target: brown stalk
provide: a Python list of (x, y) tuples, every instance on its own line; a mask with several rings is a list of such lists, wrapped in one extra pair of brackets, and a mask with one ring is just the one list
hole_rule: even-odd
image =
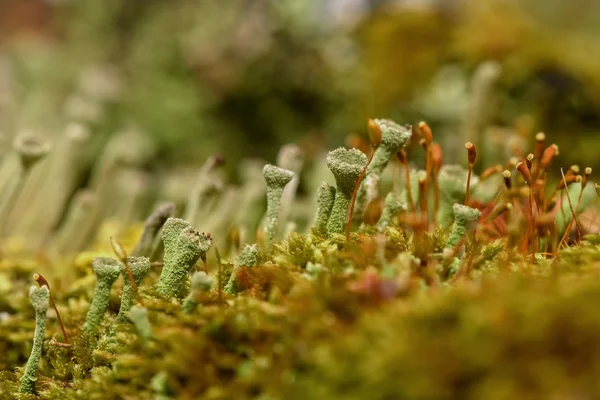
[(419, 124), (419, 128), (425, 142), (424, 147), (426, 154), (426, 175), (424, 191), (425, 203), (425, 209), (427, 210), (428, 195), (429, 189), (429, 182), (431, 178), (432, 174), (433, 166), (433, 156), (432, 151), (433, 137), (432, 132), (430, 128), (426, 122), (422, 121)]
[(220, 254), (218, 248), (219, 247), (214, 246), (215, 251), (218, 265), (218, 302), (220, 306), (222, 303), (222, 264)]
[(436, 225), (436, 220), (439, 207), (440, 199), (439, 185), (438, 180), (439, 172), (443, 163), (443, 153), (441, 147), (438, 143), (433, 143), (431, 148), (432, 156), (432, 171), (433, 179), (434, 201), (433, 220), (433, 224)]
[(377, 149), (381, 143), (382, 139), (382, 134), (381, 129), (377, 123), (374, 120), (370, 119), (368, 121), (368, 130), (370, 141), (370, 148), (371, 150), (369, 158), (361, 173), (358, 178), (353, 191), (352, 198), (349, 211), (349, 215), (347, 224), (346, 241), (348, 242), (350, 239), (350, 231), (351, 229), (356, 199), (360, 185), (363, 179)]
[[(534, 155), (530, 153), (531, 154), (528, 154), (526, 158), (526, 163), (527, 167), (531, 172), (532, 170), (532, 167), (533, 163), (532, 163), (534, 159)], [(532, 178), (534, 176), (532, 171)]]
[[(579, 229), (579, 224), (575, 210), (573, 209), (571, 199), (567, 189), (566, 195), (569, 207), (573, 217), (573, 220), (569, 224), (555, 251), (557, 253), (570, 233), (570, 228), (573, 222), (575, 222), (577, 228)], [(561, 167), (561, 172), (562, 178), (566, 185), (566, 180), (565, 175)], [(563, 210), (562, 202), (561, 204), (560, 209)]]
[(539, 161), (542, 155), (545, 146), (545, 142), (546, 136), (543, 132), (538, 132), (535, 137), (536, 141), (535, 148), (533, 155), (534, 155), (534, 160), (532, 174), (534, 177), (539, 178), (538, 171), (539, 173)]
[(492, 176), (502, 171), (502, 167), (500, 164), (489, 167), (482, 172), (480, 176), (480, 182), (482, 182), (486, 180)]
[(471, 178), (474, 164), (476, 159), (476, 148), (474, 144), (470, 142), (465, 143), (465, 148), (468, 153), (468, 172), (466, 188), (466, 192), (465, 205), (468, 205), (469, 201), (470, 189)]
[(372, 148), (368, 161), (358, 178), (353, 191), (352, 198), (349, 211), (349, 215), (347, 224), (346, 241), (350, 241), (350, 233), (355, 205), (357, 194), (361, 183), (366, 173), (368, 167), (371, 162), (375, 152), (375, 149)]
[[(529, 169), (525, 163), (519, 162), (516, 167), (517, 169), (522, 175), (529, 189), (528, 202), (529, 224), (529, 229), (531, 241), (532, 257), (532, 262), (536, 261), (535, 260), (535, 230), (533, 212), (533, 190), (532, 185), (533, 183), (531, 173)], [(529, 241), (529, 238), (526, 239)]]
[(423, 220), (426, 227), (428, 227), (427, 201), (427, 190), (426, 192), (427, 184), (427, 178), (422, 178), (418, 180), (419, 188), (419, 200), (420, 212), (420, 216)]
[(410, 207), (412, 212), (416, 212), (416, 208), (413, 200), (412, 191), (410, 180), (410, 174), (407, 157), (405, 150), (401, 149), (397, 154), (397, 156), (401, 163), (403, 164), (405, 171), (408, 198)]

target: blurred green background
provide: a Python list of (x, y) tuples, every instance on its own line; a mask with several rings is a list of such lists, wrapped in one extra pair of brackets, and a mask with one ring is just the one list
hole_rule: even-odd
[(72, 1), (0, 0), (0, 128), (5, 148), (17, 131), (31, 130), (53, 137), (74, 119), (92, 125), (97, 150), (116, 132), (132, 128), (142, 133), (153, 152), (148, 168), (177, 165), (197, 165), (210, 154), (223, 153), (232, 173), (238, 160), (248, 155), (273, 160), (283, 143), (298, 142), (306, 149), (339, 146), (350, 133), (364, 134), (368, 117), (384, 117), (411, 124), (425, 118), (433, 126), (436, 137), (450, 146), (472, 138), (465, 128), (474, 72), (481, 63), (492, 60), (502, 69), (494, 89), (484, 134), (475, 140), (504, 143), (514, 135), (530, 143), (535, 132), (542, 130), (561, 147), (561, 163), (600, 167), (596, 151), (600, 146), (600, 3), (594, 0), (413, 0), (409, 1), (341, 0), (134, 0)]

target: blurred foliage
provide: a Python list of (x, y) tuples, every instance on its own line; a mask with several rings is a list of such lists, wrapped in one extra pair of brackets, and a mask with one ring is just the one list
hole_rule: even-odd
[(42, 31), (45, 45), (24, 48), (22, 41), (5, 39), (11, 61), (16, 65), (17, 92), (36, 93), (54, 105), (54, 109), (17, 98), (17, 103), (45, 113), (58, 112), (84, 70), (95, 65), (109, 65), (123, 83), (104, 130), (108, 133), (132, 121), (143, 128), (160, 146), (159, 159), (169, 161), (197, 161), (226, 147), (231, 160), (244, 155), (271, 157), (282, 144), (320, 133), (331, 143), (340, 143), (345, 135), (362, 130), (367, 116), (381, 115), (404, 120), (425, 119), (435, 122), (437, 117), (417, 104), (425, 91), (437, 90), (435, 77), (449, 65), (467, 76), (484, 60), (497, 60), (504, 70), (498, 85), (498, 106), (491, 121), (512, 128), (523, 115), (532, 119), (531, 129), (546, 131), (552, 141), (572, 147), (571, 134), (584, 138), (593, 145), (574, 148), (568, 162), (595, 163), (588, 149), (600, 143), (600, 97), (598, 5), (589, 1), (498, 0), (486, 1), (466, 0), (419, 2), (387, 1), (380, 2), (354, 1), (363, 6), (354, 15), (336, 2), (326, 4), (313, 0), (230, 0), (225, 7), (216, 1), (126, 1), (109, 0), (101, 2), (6, 3), (7, 38), (20, 37), (18, 27)]

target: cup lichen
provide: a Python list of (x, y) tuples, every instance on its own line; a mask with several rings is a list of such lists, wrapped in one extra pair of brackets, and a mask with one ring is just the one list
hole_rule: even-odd
[(327, 231), (330, 236), (335, 233), (342, 233), (345, 225), (348, 209), (357, 180), (367, 162), (367, 157), (357, 149), (346, 149), (341, 147), (328, 153), (326, 164), (334, 176), (336, 183), (336, 189), (334, 202), (327, 225)]
[(83, 331), (87, 334), (94, 334), (97, 330), (108, 305), (112, 286), (122, 272), (122, 263), (113, 258), (105, 257), (95, 257), (92, 263), (94, 272), (96, 276), (96, 284), (93, 299), (88, 311), (85, 322), (83, 326)]
[(213, 284), (213, 279), (209, 276), (203, 271), (198, 271), (192, 274), (191, 281), (191, 287), (190, 292), (183, 302), (182, 307), (182, 311), (189, 314), (195, 309), (198, 304), (196, 297), (201, 293), (208, 292), (211, 288)]
[(190, 225), (187, 221), (177, 218), (169, 218), (164, 225), (162, 237), (164, 245), (164, 257), (163, 268), (156, 289), (158, 293), (166, 297), (176, 297), (180, 291), (186, 277), (195, 264), (198, 259), (210, 249), (212, 242), (210, 235), (199, 232)]
[(33, 344), (30, 356), (24, 369), (23, 375), (20, 382), (19, 393), (25, 393), (34, 394), (36, 386), (37, 379), (36, 375), (42, 353), (42, 349), (46, 324), (46, 315), (48, 310), (50, 294), (47, 286), (31, 286), (29, 293), (30, 299), (35, 311), (35, 319), (36, 321), (34, 335)]
[(255, 245), (246, 245), (237, 257), (227, 285), (223, 288), (223, 292), (234, 295), (233, 294), (237, 293), (240, 289), (240, 285), (237, 279), (238, 273), (241, 268), (248, 268), (256, 266), (258, 259), (258, 247), (255, 243)]
[(279, 217), (281, 206), (281, 201), (284, 189), (289, 182), (291, 181), (295, 174), (291, 171), (275, 166), (271, 164), (267, 164), (263, 169), (263, 174), (267, 187), (267, 201), (266, 224), (265, 228), (267, 237), (268, 246), (271, 247), (278, 229)]
[[(121, 263), (122, 267), (122, 274), (124, 278), (123, 292), (121, 298), (121, 303), (117, 319), (122, 322), (127, 321), (126, 314), (131, 308), (135, 294), (135, 290), (125, 270), (125, 265)], [(139, 286), (150, 270), (150, 260), (146, 257), (128, 257), (127, 262), (133, 277), (135, 283), (138, 288)]]
[(323, 234), (327, 234), (327, 223), (329, 219), (335, 198), (336, 188), (326, 182), (324, 182), (318, 187), (317, 198), (317, 209), (315, 218), (313, 224), (313, 229)]
[(454, 250), (461, 242), (469, 230), (473, 227), (474, 223), (478, 221), (481, 216), (481, 212), (479, 210), (457, 203), (453, 205), (454, 219), (454, 223), (449, 237), (444, 248)]

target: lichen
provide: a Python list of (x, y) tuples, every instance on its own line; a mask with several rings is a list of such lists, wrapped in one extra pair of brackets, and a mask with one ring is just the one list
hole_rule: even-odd
[(164, 245), (164, 263), (160, 278), (156, 288), (158, 293), (166, 297), (175, 297), (179, 292), (188, 274), (195, 264), (198, 259), (209, 250), (212, 244), (212, 239), (207, 235), (196, 230), (187, 222), (181, 219), (175, 218), (169, 218), (164, 225), (162, 237)]
[(359, 176), (367, 162), (367, 157), (357, 149), (348, 150), (343, 148), (339, 148), (330, 152), (327, 157), (327, 165), (334, 176), (336, 183), (336, 187), (335, 198), (327, 225), (328, 235), (343, 232), (349, 205), (351, 200), (353, 191)]

